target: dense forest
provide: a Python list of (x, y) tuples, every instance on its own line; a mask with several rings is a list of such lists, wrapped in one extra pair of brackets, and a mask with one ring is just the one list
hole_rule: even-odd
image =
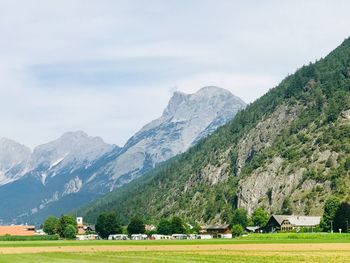
[[(98, 215), (106, 211), (116, 212), (124, 222), (135, 216), (140, 216), (149, 221), (156, 221), (163, 217), (179, 216), (189, 221), (206, 222), (229, 222), (235, 209), (243, 207), (250, 211), (262, 207), (272, 213), (322, 214), (324, 202), (332, 194), (343, 200), (350, 197), (349, 187), (350, 183), (350, 123), (349, 119), (350, 99), (350, 39), (348, 39), (326, 57), (299, 69), (292, 75), (288, 76), (276, 87), (238, 113), (230, 123), (220, 128), (212, 135), (204, 139), (188, 151), (160, 165), (142, 177), (114, 191), (78, 210), (88, 222), (95, 222)], [(268, 188), (264, 183), (265, 177), (273, 182)]]

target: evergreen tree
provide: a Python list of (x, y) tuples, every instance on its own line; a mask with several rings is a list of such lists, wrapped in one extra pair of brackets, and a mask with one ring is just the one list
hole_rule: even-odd
[(334, 231), (338, 231), (340, 228), (342, 231), (343, 232), (348, 232), (348, 225), (350, 222), (350, 204), (345, 202), (341, 203), (336, 212), (334, 218)]
[(243, 208), (238, 208), (240, 209), (236, 209), (233, 214), (233, 218), (231, 224), (232, 225), (241, 225), (244, 229), (248, 224), (248, 218), (247, 211)]
[(324, 207), (324, 211), (323, 216), (321, 221), (320, 226), (323, 231), (330, 231), (331, 229), (331, 221), (333, 221), (336, 213), (340, 205), (340, 199), (334, 196), (330, 196), (326, 201)]

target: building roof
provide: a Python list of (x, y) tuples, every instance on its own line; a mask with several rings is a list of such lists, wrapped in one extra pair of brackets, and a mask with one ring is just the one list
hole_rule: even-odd
[(319, 216), (308, 216), (290, 215), (272, 215), (278, 223), (280, 226), (283, 222), (283, 221), (287, 220), (294, 226), (306, 227), (309, 226), (315, 226), (320, 224), (321, 217)]
[(35, 235), (35, 226), (28, 226), (14, 225), (12, 226), (0, 226), (0, 236), (5, 235), (24, 236), (28, 236)]

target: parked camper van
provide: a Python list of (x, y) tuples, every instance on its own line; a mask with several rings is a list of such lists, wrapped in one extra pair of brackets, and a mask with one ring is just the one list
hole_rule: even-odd
[(128, 236), (124, 234), (112, 234), (114, 235), (109, 235), (108, 240), (128, 240)]

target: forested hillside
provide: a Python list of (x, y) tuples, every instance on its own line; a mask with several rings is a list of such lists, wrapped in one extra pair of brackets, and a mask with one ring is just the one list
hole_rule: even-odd
[(140, 179), (122, 187), (81, 209), (79, 213), (84, 215), (87, 221), (94, 221), (99, 213), (114, 210), (125, 221), (137, 214), (151, 220), (177, 215), (193, 221), (208, 222), (229, 222), (234, 208), (243, 207), (250, 213), (257, 207), (263, 207), (270, 212), (281, 213), (294, 213), (318, 215), (322, 213), (323, 204), (329, 195), (333, 194), (345, 199), (350, 197), (350, 110), (350, 39), (347, 39), (325, 58), (301, 68), (294, 74), (287, 77), (276, 87), (272, 89), (265, 95), (239, 112), (231, 122), (218, 130), (185, 153), (159, 166)]

